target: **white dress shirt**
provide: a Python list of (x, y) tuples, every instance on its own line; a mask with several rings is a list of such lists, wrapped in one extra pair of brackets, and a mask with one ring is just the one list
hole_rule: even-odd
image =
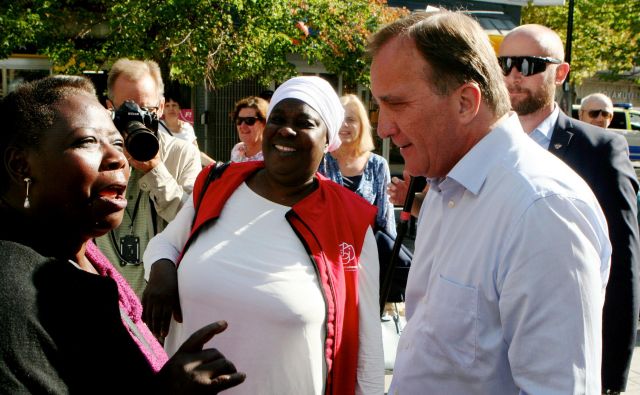
[(420, 212), (415, 252), (406, 292), (407, 325), (400, 340), (390, 394), (600, 394), (601, 313), (611, 251), (605, 218), (594, 196), (584, 181), (560, 160), (536, 145), (523, 131), (515, 114), (511, 114), (469, 151), (443, 179), (433, 182)]

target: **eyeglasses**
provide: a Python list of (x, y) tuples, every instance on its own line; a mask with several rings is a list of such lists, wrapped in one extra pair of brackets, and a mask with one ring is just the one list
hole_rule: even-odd
[(586, 111), (589, 117), (594, 119), (598, 117), (601, 113), (604, 118), (612, 118), (614, 114), (604, 109), (599, 109), (601, 110), (590, 110), (588, 111), (584, 110), (582, 111)]
[(159, 106), (152, 106), (148, 107), (141, 107), (142, 110), (152, 113), (157, 114), (158, 110), (159, 110)]
[(527, 56), (500, 56), (498, 60), (504, 75), (508, 76), (514, 66), (524, 77), (537, 74), (545, 71), (548, 63), (559, 64), (563, 62), (558, 59), (549, 57)]
[(237, 117), (235, 120), (236, 125), (239, 126), (244, 122), (245, 124), (249, 126), (253, 126), (256, 122), (257, 121), (262, 119), (258, 117)]

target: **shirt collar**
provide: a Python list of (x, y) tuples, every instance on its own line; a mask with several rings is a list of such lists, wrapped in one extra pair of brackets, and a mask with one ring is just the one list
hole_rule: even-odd
[(510, 112), (508, 116), (499, 121), (492, 130), (475, 145), (450, 171), (445, 178), (433, 179), (429, 179), (430, 184), (434, 186), (438, 189), (447, 189), (452, 181), (477, 196), (490, 171), (494, 167), (495, 163), (501, 160), (502, 153), (507, 150), (510, 143), (511, 138), (505, 138), (505, 134), (518, 133), (524, 133), (521, 125), (515, 112)]
[(532, 137), (536, 134), (543, 136), (548, 143), (551, 139), (551, 136), (558, 118), (559, 114), (559, 106), (554, 102), (554, 109), (551, 114), (547, 117), (532, 131), (531, 135)]

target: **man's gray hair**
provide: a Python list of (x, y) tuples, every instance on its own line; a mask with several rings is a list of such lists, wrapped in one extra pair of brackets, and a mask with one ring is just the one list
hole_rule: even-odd
[(164, 94), (164, 86), (159, 64), (152, 60), (131, 60), (127, 58), (121, 58), (114, 63), (109, 72), (107, 82), (107, 94), (110, 99), (113, 100), (113, 87), (117, 79), (121, 76), (123, 76), (131, 80), (138, 80), (149, 74), (155, 82), (157, 89), (158, 99), (162, 98)]
[(602, 93), (593, 93), (586, 96), (581, 100), (581, 104), (580, 108), (582, 111), (587, 103), (594, 101), (601, 101), (605, 103), (608, 109), (613, 109), (613, 104), (610, 98), (606, 95)]

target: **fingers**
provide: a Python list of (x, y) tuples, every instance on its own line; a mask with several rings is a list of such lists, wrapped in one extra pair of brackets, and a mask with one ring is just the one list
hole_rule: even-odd
[(204, 344), (213, 338), (217, 334), (221, 333), (226, 329), (228, 325), (226, 321), (221, 320), (208, 325), (200, 329), (194, 333), (183, 343), (178, 352), (193, 352), (202, 350)]
[(245, 380), (246, 376), (244, 373), (238, 373), (233, 363), (227, 359), (216, 349), (207, 349), (202, 351), (201, 355), (203, 362), (196, 369), (199, 374), (205, 374), (209, 381), (209, 385), (219, 391), (225, 390), (241, 383)]
[(246, 377), (246, 374), (241, 372), (218, 376), (211, 379), (211, 385), (218, 391), (222, 391), (238, 385), (245, 381)]
[(179, 302), (174, 306), (173, 315), (173, 316), (176, 322), (182, 323), (182, 315), (180, 303)]
[(152, 332), (157, 336), (166, 336), (168, 331), (173, 311), (177, 308), (179, 309), (179, 293), (177, 283), (177, 270), (172, 261), (165, 259), (160, 259), (151, 266), (150, 278), (146, 288), (143, 294), (144, 319)]
[(155, 306), (152, 312), (152, 332), (158, 336), (162, 337), (166, 337), (170, 325), (171, 315), (172, 317), (171, 305), (167, 303), (162, 303)]
[(407, 181), (405, 181), (397, 177), (391, 177), (391, 183), (388, 185), (387, 192), (388, 193), (390, 202), (395, 205), (402, 205), (406, 197), (408, 189)]

